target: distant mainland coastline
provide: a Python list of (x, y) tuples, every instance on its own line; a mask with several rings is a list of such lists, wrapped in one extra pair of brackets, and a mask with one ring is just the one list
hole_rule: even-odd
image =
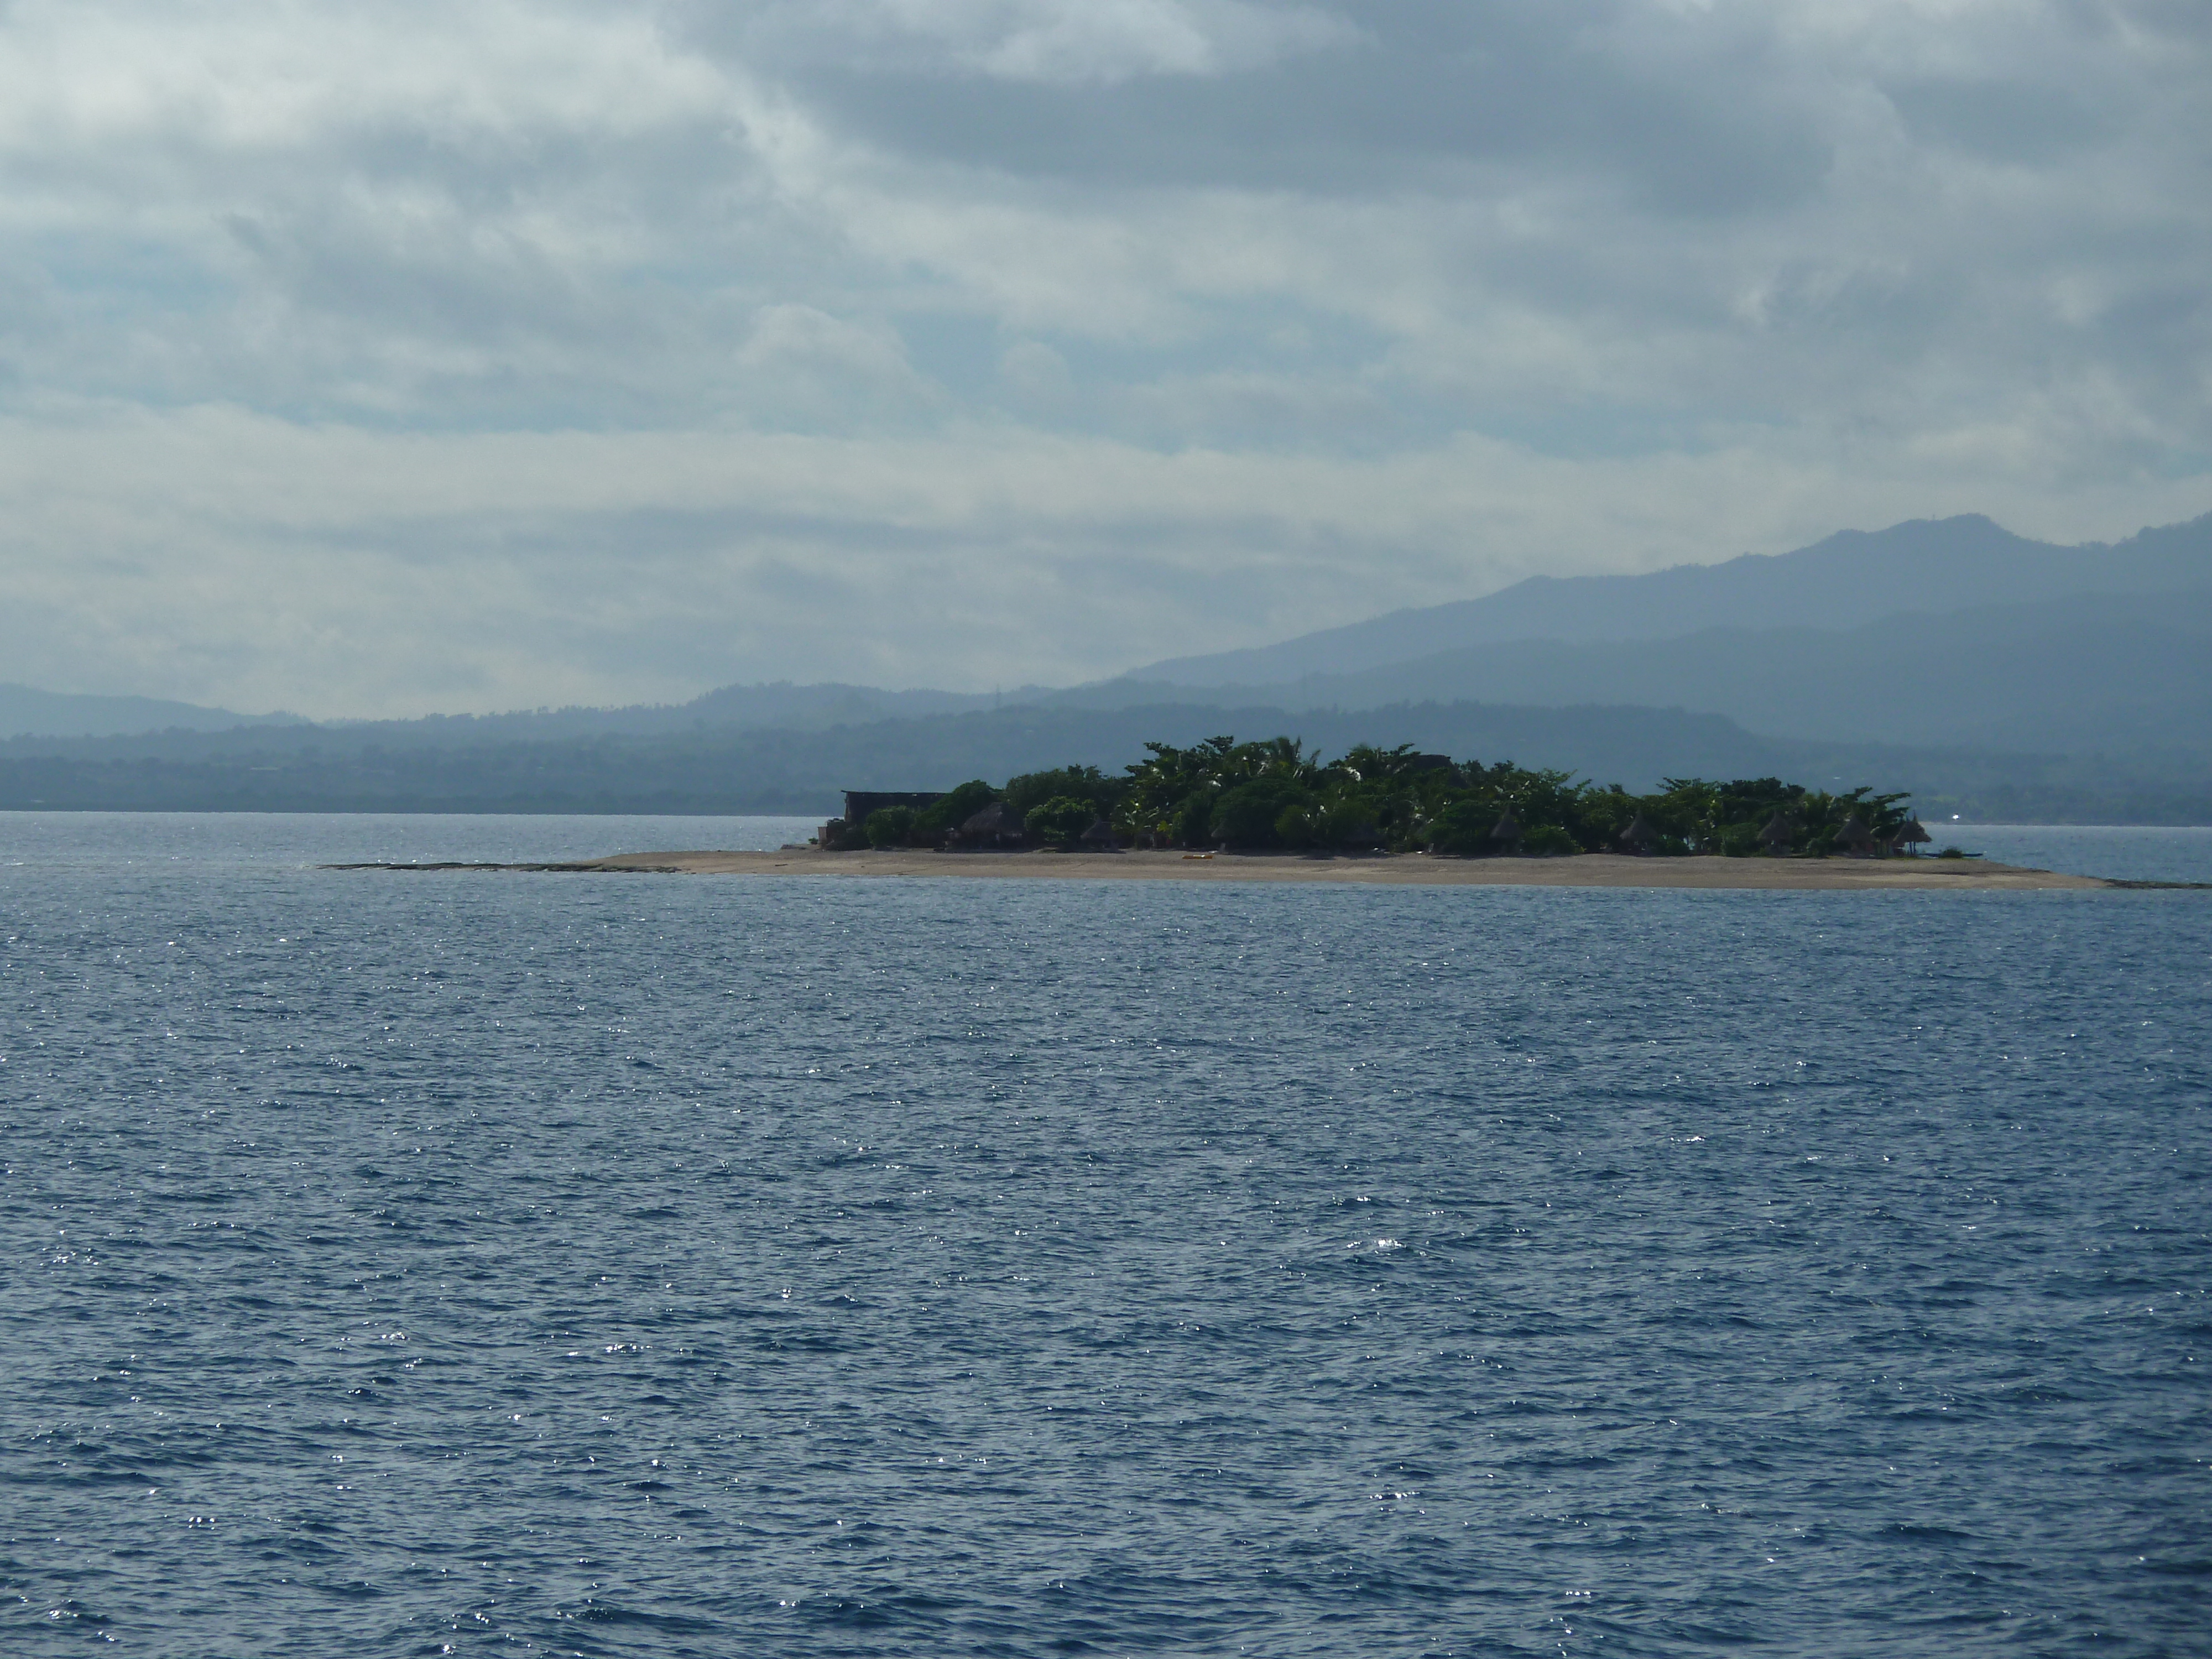
[(1898, 748), (1874, 743), (1812, 743), (1755, 735), (1720, 716), (1631, 707), (1547, 708), (1459, 703), (1307, 711), (1196, 702), (1106, 709), (1026, 707), (894, 718), (806, 729), (705, 724), (672, 732), (540, 733), (528, 720), (267, 727), (77, 741), (0, 740), (0, 811), (583, 815), (805, 815), (817, 823), (834, 814), (849, 786), (936, 793), (962, 779), (1007, 779), (1089, 763), (1118, 775), (1149, 738), (1194, 748), (1223, 730), (1296, 731), (1328, 754), (1365, 744), (1411, 744), (1415, 752), (1505, 756), (1654, 793), (1667, 778), (1795, 779), (1832, 791), (1872, 778), (1911, 794), (1924, 820), (2094, 823), (2212, 823), (2212, 787), (2185, 756), (2105, 759)]

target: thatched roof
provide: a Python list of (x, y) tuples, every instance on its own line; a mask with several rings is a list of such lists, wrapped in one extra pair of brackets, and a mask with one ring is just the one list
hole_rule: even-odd
[(1024, 829), (1023, 819), (1005, 801), (994, 801), (972, 815), (961, 824), (959, 834), (963, 836), (988, 836), (1021, 834)]
[(1490, 837), (1494, 842), (1509, 843), (1520, 841), (1524, 832), (1509, 805), (1504, 811), (1491, 832)]
[(1856, 812), (1850, 813), (1837, 831), (1834, 838), (1836, 845), (1855, 852), (1869, 850), (1875, 845), (1868, 827)]
[(1759, 840), (1771, 848), (1778, 846), (1786, 847), (1793, 842), (1795, 835), (1795, 826), (1784, 814), (1778, 810), (1759, 833)]
[(1933, 838), (1916, 816), (1908, 818), (1896, 834), (1895, 840), (1901, 844), (1917, 844), (1930, 842)]
[(1084, 832), (1079, 840), (1084, 846), (1097, 849), (1118, 849), (1118, 842), (1110, 824), (1105, 817), (1100, 817)]
[(1639, 810), (1618, 837), (1618, 845), (1632, 853), (1646, 853), (1660, 843), (1660, 835)]

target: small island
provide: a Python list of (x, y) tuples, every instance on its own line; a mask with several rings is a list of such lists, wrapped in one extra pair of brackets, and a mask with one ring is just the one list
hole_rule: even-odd
[(1553, 857), (1615, 853), (1633, 857), (1881, 858), (1912, 854), (1931, 837), (1905, 808), (1905, 793), (1877, 794), (1869, 785), (1835, 795), (1770, 778), (1726, 782), (1670, 778), (1650, 795), (1575, 780), (1567, 773), (1364, 745), (1324, 761), (1289, 737), (1241, 743), (1224, 735), (1186, 749), (1148, 742), (1146, 757), (1116, 777), (1081, 764), (1017, 776), (999, 788), (979, 778), (943, 793), (848, 793), (845, 815), (824, 824), (812, 844), (826, 853), (917, 848), (953, 851), (1176, 849), (1249, 854), (1425, 854), (1453, 858)]
[(1817, 890), (2094, 889), (2137, 884), (1992, 864), (1951, 848), (1924, 857), (1930, 836), (1904, 805), (1909, 797), (1863, 787), (1834, 794), (1769, 778), (1723, 782), (1671, 778), (1650, 794), (1574, 780), (1568, 773), (1363, 745), (1325, 762), (1288, 737), (1243, 744), (1223, 736), (1183, 750), (1157, 742), (1119, 778), (1084, 764), (1023, 775), (998, 787), (979, 778), (944, 792), (848, 792), (846, 810), (805, 844), (774, 852), (655, 851), (559, 864), (344, 866), (340, 868), (526, 870), (568, 872), (1044, 878), (1255, 881), (1399, 885), (1540, 885)]

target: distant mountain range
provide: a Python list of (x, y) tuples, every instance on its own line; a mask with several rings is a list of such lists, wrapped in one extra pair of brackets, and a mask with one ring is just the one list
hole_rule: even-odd
[(1916, 789), (1931, 809), (2076, 821), (2212, 822), (2212, 515), (2112, 543), (2060, 547), (2018, 538), (1979, 516), (1907, 523), (1875, 533), (1846, 532), (1798, 551), (1632, 576), (1533, 579), (1486, 598), (1390, 615), (1261, 648), (1175, 659), (1086, 686), (990, 696), (833, 684), (726, 686), (685, 704), (318, 724), (137, 698), (75, 697), (0, 686), (0, 806), (590, 811), (827, 811), (841, 787), (922, 787), (1076, 761), (1119, 768), (1145, 740), (1291, 732), (1325, 749), (1370, 740), (1562, 769), (1646, 788), (1665, 775), (1781, 775)]
[(599, 708), (577, 707), (479, 715), (438, 715), (401, 720), (312, 722), (294, 714), (248, 715), (219, 708), (143, 697), (61, 694), (0, 684), (0, 738), (70, 739), (183, 732), (203, 733), (282, 726), (325, 731), (379, 730), (394, 742), (425, 741), (441, 744), (498, 737), (537, 740), (599, 733), (646, 735), (720, 726), (815, 730), (841, 724), (986, 708), (1005, 702), (1033, 701), (1046, 694), (1037, 687), (1002, 694), (964, 694), (924, 690), (897, 691), (834, 683), (807, 685), (779, 683), (720, 688), (684, 704)]
[(1845, 629), (1717, 628), (1669, 638), (1595, 643), (1524, 641), (1469, 647), (1356, 672), (1312, 675), (1288, 683), (1208, 687), (1127, 679), (1087, 689), (1066, 699), (1098, 707), (1211, 699), (1294, 709), (1359, 710), (1411, 702), (1467, 702), (1560, 707), (1591, 703), (1665, 707), (1724, 715), (1752, 730), (1793, 738), (2159, 756), (2198, 764), (2212, 760), (2212, 586), (2156, 594), (2083, 596), (1934, 615), (1906, 614)]
[(1713, 629), (1851, 629), (1896, 614), (1941, 614), (1995, 605), (2038, 603), (2079, 594), (2136, 594), (2212, 586), (2212, 514), (2184, 525), (2146, 530), (2124, 542), (2063, 547), (2017, 537), (1981, 515), (1906, 522), (1877, 532), (1843, 532), (1803, 550), (1776, 556), (1747, 555), (1715, 565), (1687, 565), (1644, 574), (1529, 579), (1481, 599), (1400, 611), (1267, 647), (1157, 662), (1125, 678), (1187, 686), (1273, 685), (1311, 676), (1354, 673), (1475, 646), (1538, 640), (1581, 643), (1662, 639)]
[(257, 716), (184, 702), (131, 696), (74, 695), (51, 692), (15, 684), (0, 684), (0, 737), (23, 735), (95, 738), (168, 730), (205, 732), (248, 726), (304, 723), (299, 716), (281, 714)]
[(1147, 739), (1187, 744), (1212, 735), (1296, 735), (1326, 754), (1368, 741), (1490, 760), (1513, 759), (1644, 790), (1665, 775), (1779, 776), (1826, 788), (1869, 784), (1913, 792), (1923, 813), (2078, 822), (2212, 821), (2212, 787), (2157, 770), (2042, 755), (1803, 741), (1758, 736), (1720, 716), (1637, 707), (1538, 708), (1424, 702), (1354, 712), (1204, 704), (1146, 704), (1106, 709), (1027, 705), (819, 728), (718, 725), (651, 735), (587, 735), (527, 740), (478, 731), (458, 740), (392, 743), (382, 728), (275, 727), (70, 743), (21, 739), (0, 744), (0, 809), (327, 811), (789, 813), (830, 815), (845, 787), (927, 788), (1074, 763), (1117, 769), (1141, 756)]
[(1753, 731), (1783, 738), (2139, 757), (2201, 773), (2212, 763), (2212, 515), (2112, 544), (2062, 548), (2016, 538), (1982, 517), (1908, 523), (1876, 534), (1844, 533), (1794, 553), (1630, 576), (1532, 580), (1481, 599), (1406, 611), (1256, 649), (1158, 663), (1127, 677), (1055, 695), (1054, 700), (1098, 708), (1207, 698), (1291, 708), (1356, 710), (1426, 700), (1545, 706), (1640, 705), (1723, 714)]

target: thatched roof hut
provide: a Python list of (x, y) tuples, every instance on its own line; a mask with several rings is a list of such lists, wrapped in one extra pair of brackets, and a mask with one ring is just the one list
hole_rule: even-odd
[(1500, 853), (1510, 853), (1517, 848), (1524, 830), (1508, 805), (1490, 833), (1490, 840)]
[(1639, 810), (1620, 835), (1617, 843), (1622, 851), (1636, 855), (1647, 855), (1656, 851), (1662, 842), (1659, 833)]
[(1771, 856), (1783, 856), (1790, 853), (1795, 837), (1795, 825), (1784, 813), (1778, 810), (1759, 833), (1759, 838)]
[(1933, 838), (1915, 815), (1908, 818), (1892, 838), (1891, 848), (1893, 851), (1912, 852), (1917, 846), (1930, 842)]
[(1121, 852), (1121, 848), (1116, 836), (1109, 821), (1101, 816), (1084, 832), (1079, 840), (1084, 850), (1094, 852)]
[(1877, 845), (1867, 826), (1855, 810), (1849, 814), (1834, 836), (1834, 844), (1837, 848), (1854, 856), (1868, 856), (1877, 849)]
[(951, 838), (955, 845), (974, 848), (1018, 847), (1025, 841), (1025, 830), (1021, 816), (1002, 800), (989, 804), (962, 823)]

